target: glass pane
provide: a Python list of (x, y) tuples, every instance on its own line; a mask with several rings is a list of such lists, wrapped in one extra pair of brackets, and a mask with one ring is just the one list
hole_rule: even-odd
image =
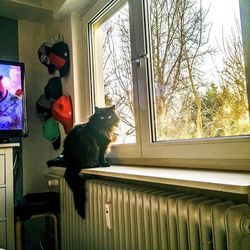
[(115, 103), (117, 112), (121, 120), (118, 130), (118, 139), (117, 143), (136, 143), (135, 128), (134, 106), (133, 95), (132, 69), (131, 60), (130, 42), (129, 23), (129, 17), (128, 4), (126, 4), (116, 12), (111, 14), (107, 13), (93, 25), (94, 59), (94, 75), (96, 87), (95, 90), (96, 102), (97, 104), (109, 106)]
[(250, 133), (248, 106), (242, 42), (240, 21), (239, 0), (149, 0), (150, 31), (153, 89), (153, 99), (154, 141), (182, 139), (201, 138), (242, 135)]

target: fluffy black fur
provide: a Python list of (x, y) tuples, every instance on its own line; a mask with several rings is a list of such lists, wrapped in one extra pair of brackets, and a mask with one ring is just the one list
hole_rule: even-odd
[(73, 193), (75, 206), (78, 213), (82, 218), (85, 218), (85, 182), (84, 178), (80, 177), (79, 173), (81, 169), (101, 166), (106, 167), (111, 166), (106, 160), (105, 154), (110, 143), (116, 140), (116, 136), (114, 132), (115, 127), (118, 125), (119, 119), (115, 112), (115, 106), (106, 108), (101, 108), (95, 107), (95, 113), (90, 118), (88, 122), (84, 124), (76, 125), (69, 133), (65, 139), (64, 144), (64, 152), (63, 150), (64, 160), (66, 165), (65, 178)]

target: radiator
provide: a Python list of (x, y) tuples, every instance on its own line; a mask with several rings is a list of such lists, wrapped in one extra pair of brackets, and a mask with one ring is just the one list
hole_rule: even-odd
[(87, 195), (87, 202), (86, 219), (84, 220), (79, 217), (74, 208), (72, 194), (64, 179), (60, 180), (61, 203), (61, 240), (62, 250), (166, 250), (184, 250), (182, 249), (199, 250), (215, 249), (218, 250), (250, 250), (250, 209), (248, 204), (235, 204), (231, 201), (222, 201), (218, 199), (209, 199), (205, 197), (158, 188), (153, 188), (130, 184), (124, 184), (115, 182), (100, 180), (89, 180), (86, 185)]

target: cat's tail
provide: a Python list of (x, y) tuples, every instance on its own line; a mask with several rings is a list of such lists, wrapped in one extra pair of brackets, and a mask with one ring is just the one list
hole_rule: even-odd
[(73, 171), (72, 169), (68, 168), (66, 168), (65, 174), (64, 176), (69, 186), (72, 191), (73, 195), (75, 208), (80, 216), (84, 219), (85, 219), (85, 204), (86, 200), (85, 187), (85, 183), (87, 181), (83, 178), (79, 176), (79, 171)]

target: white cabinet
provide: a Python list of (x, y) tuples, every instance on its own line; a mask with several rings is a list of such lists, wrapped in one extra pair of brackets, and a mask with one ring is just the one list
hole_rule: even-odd
[(0, 248), (11, 250), (15, 250), (14, 231), (14, 210), (13, 177), (13, 147), (19, 146), (18, 142), (11, 144), (0, 144)]

